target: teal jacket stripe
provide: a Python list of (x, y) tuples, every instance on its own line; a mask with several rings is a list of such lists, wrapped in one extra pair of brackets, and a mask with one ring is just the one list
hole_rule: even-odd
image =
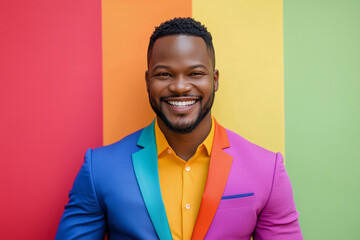
[(154, 130), (154, 125), (155, 121), (143, 130), (137, 143), (140, 146), (144, 148), (132, 154), (133, 164), (136, 177), (148, 212), (160, 240), (172, 240), (172, 236), (167, 218), (164, 204), (162, 198), (159, 178), (157, 156), (157, 149)]

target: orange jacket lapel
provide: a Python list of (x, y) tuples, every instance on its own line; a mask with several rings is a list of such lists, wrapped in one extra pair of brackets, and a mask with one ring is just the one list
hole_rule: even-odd
[(215, 132), (213, 145), (211, 154), (207, 179), (198, 214), (191, 240), (203, 240), (211, 224), (216, 212), (225, 188), (230, 171), (232, 163), (232, 156), (231, 156), (222, 150), (229, 147), (229, 142), (226, 130), (215, 121)]

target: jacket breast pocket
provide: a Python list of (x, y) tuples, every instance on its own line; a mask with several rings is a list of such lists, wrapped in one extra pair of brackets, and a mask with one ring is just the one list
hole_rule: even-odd
[(255, 196), (253, 192), (249, 193), (245, 193), (232, 195), (227, 195), (222, 197), (218, 208), (221, 209), (225, 208), (229, 208), (246, 207), (251, 208), (254, 206), (255, 202)]
[(254, 193), (247, 193), (245, 194), (239, 194), (223, 196), (220, 202), (216, 213), (205, 239), (207, 240), (230, 239), (250, 239), (256, 225), (257, 217), (256, 208), (257, 204), (256, 197)]

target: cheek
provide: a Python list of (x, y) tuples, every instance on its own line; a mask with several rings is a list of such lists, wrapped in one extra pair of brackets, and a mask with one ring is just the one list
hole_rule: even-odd
[(207, 80), (207, 81), (200, 82), (197, 84), (197, 88), (204, 96), (204, 98), (207, 97), (212, 94), (212, 93), (214, 89), (214, 85), (213, 81), (211, 81)]
[(161, 82), (157, 81), (152, 83), (149, 85), (149, 95), (153, 98), (158, 98), (165, 95), (167, 90), (166, 84), (165, 84)]

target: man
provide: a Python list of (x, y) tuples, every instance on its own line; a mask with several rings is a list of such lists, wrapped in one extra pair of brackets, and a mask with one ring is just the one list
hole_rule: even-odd
[(156, 28), (150, 39), (148, 50), (148, 69), (145, 75), (150, 104), (157, 116), (151, 125), (111, 145), (87, 151), (84, 163), (69, 195), (70, 199), (60, 223), (56, 239), (103, 239), (106, 233), (109, 240), (118, 239), (248, 239), (253, 236), (254, 240), (293, 240), (302, 239), (290, 183), (284, 168), (283, 159), (280, 153), (273, 153), (247, 141), (240, 136), (220, 126), (211, 115), (211, 109), (219, 82), (219, 72), (215, 68), (215, 56), (211, 35), (204, 26), (190, 18), (176, 18), (162, 24)]

